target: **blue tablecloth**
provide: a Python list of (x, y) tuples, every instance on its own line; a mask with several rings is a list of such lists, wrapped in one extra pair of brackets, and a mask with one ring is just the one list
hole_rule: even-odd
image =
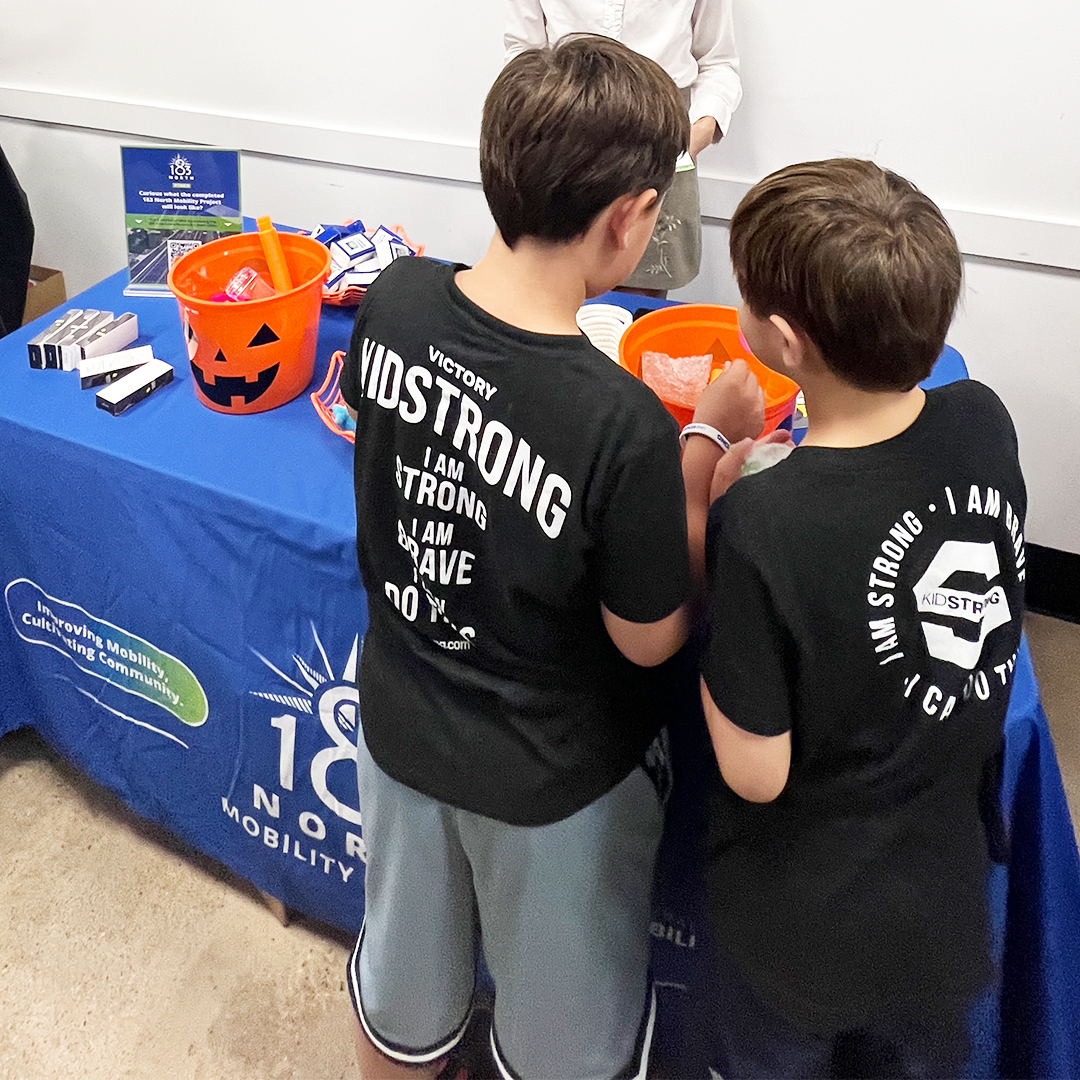
[[(0, 615), (0, 732), (29, 723), (59, 752), (120, 796), (138, 813), (164, 826), (296, 909), (333, 924), (358, 929), (363, 909), (363, 851), (355, 779), (356, 690), (353, 681), (358, 640), (366, 628), (366, 607), (356, 568), (350, 444), (321, 425), (306, 394), (272, 412), (244, 416), (222, 415), (197, 403), (174, 299), (124, 297), (125, 271), (72, 299), (67, 306), (137, 312), (143, 342), (175, 368), (175, 381), (117, 418), (96, 407), (94, 390), (81, 391), (75, 373), (29, 369), (25, 342), (50, 320), (44, 319), (0, 341), (0, 581), (7, 607)], [(325, 310), (315, 378), (325, 370), (330, 351), (347, 341), (354, 312)]]
[[(176, 369), (176, 381), (119, 418), (102, 411), (72, 373), (30, 370), (24, 344), (50, 320), (44, 319), (0, 341), (0, 575), (6, 608), (0, 615), (0, 733), (30, 724), (59, 752), (123, 798), (137, 813), (162, 825), (297, 910), (337, 926), (358, 930), (363, 910), (363, 849), (354, 768), (357, 701), (353, 678), (367, 611), (355, 564), (350, 445), (321, 425), (306, 395), (270, 413), (229, 417), (202, 407), (194, 396), (175, 302), (168, 298), (124, 298), (125, 271), (73, 299), (67, 306), (137, 312), (144, 342)], [(992, 883), (1005, 986), (975, 1017), (979, 1043), (971, 1075), (1080, 1077), (1080, 866), (1052, 746), (1026, 647), (1021, 651), (1006, 728), (1007, 770), (1003, 799), (1013, 830), (1013, 862)], [(670, 857), (660, 882), (654, 927), (656, 973), (670, 1000), (657, 1038), (671, 1047), (679, 1038), (678, 990), (701, 940), (694, 884)], [(326, 308), (321, 323), (314, 390), (333, 350), (346, 346), (353, 313)], [(963, 359), (949, 349), (934, 372), (937, 382), (964, 376)], [(622, 294), (600, 298), (634, 307), (658, 304)]]

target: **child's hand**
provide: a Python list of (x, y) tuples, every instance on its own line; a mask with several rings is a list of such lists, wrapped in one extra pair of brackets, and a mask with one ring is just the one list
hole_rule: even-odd
[(795, 445), (790, 432), (782, 429), (772, 431), (756, 440), (746, 438), (737, 443), (733, 443), (729, 451), (725, 453), (715, 467), (710, 486), (710, 505), (727, 492), (733, 483), (740, 478), (743, 469), (755, 446), (772, 444), (788, 446), (793, 449)]
[(764, 394), (755, 377), (744, 360), (736, 360), (727, 364), (719, 376), (705, 388), (694, 413), (694, 421), (707, 424), (716, 428), (733, 444), (745, 438), (753, 438), (759, 435), (764, 425)]
[(782, 428), (780, 429), (775, 429), (755, 441), (759, 444), (764, 445), (775, 444), (796, 447), (791, 432)]

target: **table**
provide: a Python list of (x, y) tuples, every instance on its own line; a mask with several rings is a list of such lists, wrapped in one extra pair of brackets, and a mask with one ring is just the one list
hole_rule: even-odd
[[(175, 302), (168, 298), (124, 298), (125, 271), (73, 299), (68, 306), (137, 312), (144, 342), (176, 369), (176, 382), (117, 419), (103, 412), (71, 373), (30, 370), (24, 343), (49, 320), (41, 320), (0, 341), (0, 589), (0, 734), (30, 724), (60, 753), (123, 799), (133, 810), (220, 861), (290, 908), (354, 932), (362, 921), (364, 844), (355, 785), (356, 658), (368, 617), (355, 561), (350, 445), (321, 425), (306, 395), (270, 413), (228, 417), (205, 408), (195, 400)], [(991, 883), (1004, 976), (1004, 992), (981, 1004), (972, 1076), (1001, 1075), (1080, 1076), (1080, 866), (1052, 746), (1026, 646), (1021, 651), (1006, 728), (1007, 772), (1003, 797), (1014, 835), (1014, 862)], [(695, 885), (668, 842), (653, 925), (655, 970), (667, 1002), (656, 1037), (669, 1048), (679, 1039), (678, 989), (701, 942)], [(353, 312), (325, 308), (312, 389), (316, 389), (332, 351), (347, 344)], [(948, 351), (932, 377), (946, 382), (966, 375), (960, 355)], [(651, 308), (664, 302), (613, 293), (598, 300)]]
[[(363, 848), (355, 780), (356, 689), (353, 684), (358, 642), (366, 626), (366, 607), (356, 568), (350, 444), (323, 428), (305, 394), (273, 412), (244, 416), (219, 415), (196, 402), (174, 299), (123, 297), (124, 271), (70, 301), (68, 306), (137, 312), (143, 342), (175, 367), (175, 382), (117, 418), (101, 410), (73, 373), (29, 369), (24, 342), (44, 325), (37, 322), (0, 341), (0, 459), (7, 464), (0, 488), (0, 584), (7, 606), (0, 611), (0, 732), (29, 723), (59, 752), (139, 812), (293, 907), (329, 923), (358, 929), (363, 909)], [(331, 351), (347, 340), (354, 312), (326, 309), (316, 370), (321, 376)]]

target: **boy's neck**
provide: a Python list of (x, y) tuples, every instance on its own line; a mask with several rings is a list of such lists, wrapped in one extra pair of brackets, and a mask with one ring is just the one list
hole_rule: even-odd
[(808, 428), (801, 445), (840, 448), (862, 447), (886, 441), (900, 434), (914, 423), (921, 412), (925, 401), (925, 393), (919, 386), (907, 391), (864, 391), (843, 382), (830, 375), (824, 375), (819, 379), (808, 380), (802, 387), (807, 410)]
[(535, 333), (578, 336), (580, 332), (575, 320), (576, 312), (587, 296), (587, 284), (575, 243), (542, 243), (525, 236), (510, 250), (497, 231), (487, 251), (474, 267), (457, 273), (455, 283), (466, 297), (493, 317), (512, 326)]

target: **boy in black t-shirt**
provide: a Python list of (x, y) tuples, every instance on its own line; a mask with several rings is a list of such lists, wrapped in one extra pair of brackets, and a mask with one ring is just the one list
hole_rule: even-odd
[[(400, 259), (371, 287), (359, 312), (340, 388), (357, 417), (355, 465), (359, 560), (370, 612), (359, 675), (362, 727), (358, 743), (360, 803), (367, 850), (365, 924), (348, 970), (359, 1021), (358, 1052), (363, 1077), (434, 1075), (464, 1032), (470, 1014), (477, 933), (496, 986), (491, 1044), (503, 1076), (602, 1078), (644, 1073), (654, 1012), (647, 985), (649, 897), (662, 814), (653, 744), (661, 724), (655, 679), (641, 669), (666, 662), (685, 641), (693, 562), (701, 576), (709, 484), (721, 451), (710, 439), (694, 438), (681, 457), (675, 425), (653, 393), (588, 343), (574, 321), (581, 302), (618, 284), (637, 265), (688, 137), (688, 118), (675, 86), (657, 65), (609, 39), (581, 37), (515, 57), (499, 76), (485, 103), (481, 136), (482, 184), (499, 231), (475, 268)], [(705, 392), (696, 417), (735, 436), (756, 434), (763, 422), (762, 394), (746, 365), (736, 363)]]
[[(987, 876), (994, 846), (1002, 731), (1021, 628), (1026, 497), (1012, 421), (991, 389), (970, 380), (924, 392), (919, 386), (941, 351), (961, 286), (961, 261), (954, 237), (936, 206), (909, 182), (868, 162), (844, 159), (789, 166), (758, 183), (731, 220), (731, 254), (743, 301), (741, 327), (758, 358), (800, 382), (810, 423), (804, 443), (777, 466), (737, 482), (709, 510), (707, 551), (712, 633), (703, 661), (702, 700), (719, 770), (710, 798), (707, 876), (715, 964), (697, 996), (706, 1066), (725, 1077), (956, 1076), (966, 1057), (965, 1013), (992, 978), (988, 946)], [(742, 444), (716, 467), (714, 497), (730, 486), (747, 451)]]

